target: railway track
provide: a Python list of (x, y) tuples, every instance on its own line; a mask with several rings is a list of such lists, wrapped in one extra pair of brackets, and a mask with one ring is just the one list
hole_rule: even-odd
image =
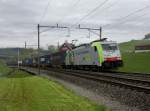
[[(95, 81), (106, 82), (110, 84), (116, 85), (122, 87), (129, 88), (133, 90), (138, 90), (136, 91), (144, 92), (150, 94), (150, 75), (146, 74), (139, 74), (135, 73), (135, 74), (130, 73), (126, 73), (116, 72), (117, 73), (111, 72), (95, 72), (87, 71), (77, 70), (61, 69), (58, 70), (58, 69), (49, 68), (45, 70), (41, 70), (41, 73), (48, 73), (52, 71), (53, 72), (60, 73), (66, 75), (76, 76), (79, 77), (84, 78)], [(30, 71), (28, 70), (28, 72), (32, 72)]]

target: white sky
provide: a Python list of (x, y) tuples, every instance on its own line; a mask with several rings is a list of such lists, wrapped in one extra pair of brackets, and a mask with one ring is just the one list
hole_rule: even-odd
[[(106, 37), (112, 40), (119, 42), (127, 41), (133, 39), (139, 39), (143, 38), (145, 34), (150, 32), (150, 0), (0, 0), (0, 47), (23, 47), (26, 40), (28, 45), (33, 45), (37, 44), (37, 24), (39, 23), (42, 25), (55, 25), (58, 23), (63, 26), (71, 27), (71, 32), (70, 37), (67, 37), (68, 31), (65, 29), (61, 30), (57, 29), (52, 29), (47, 32), (41, 34), (41, 46), (44, 47), (48, 45), (57, 45), (58, 42), (62, 43), (66, 40), (70, 41), (74, 39), (78, 39), (78, 43), (90, 42), (91, 41), (99, 38), (98, 36), (91, 33), (90, 39), (88, 36), (88, 31), (73, 29), (79, 24), (84, 27), (88, 27), (99, 28), (101, 25), (103, 28), (103, 32), (102, 37)], [(87, 16), (83, 20), (82, 18), (90, 12), (96, 7), (100, 6), (97, 10)], [(47, 5), (49, 7), (46, 9)], [(45, 11), (47, 12), (43, 15)], [(46, 29), (41, 29), (44, 30)]]

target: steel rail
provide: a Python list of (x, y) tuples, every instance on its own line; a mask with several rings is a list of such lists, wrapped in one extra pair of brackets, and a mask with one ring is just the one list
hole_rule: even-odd
[(83, 71), (79, 72), (78, 70), (78, 72), (73, 70), (60, 70), (56, 69), (58, 70), (52, 69), (54, 70), (49, 70), (52, 71), (65, 74), (75, 76), (84, 78), (89, 79), (96, 81), (101, 81), (109, 83), (111, 83), (122, 86), (126, 86), (131, 88), (137, 90), (143, 91), (147, 93), (150, 93), (150, 81), (148, 80), (143, 80), (143, 78), (141, 79), (133, 78), (133, 77), (131, 78), (123, 77), (116, 75), (118, 76), (111, 75), (111, 72), (110, 74), (100, 73), (96, 73), (98, 72), (92, 73), (87, 71)]
[(144, 74), (146, 75), (142, 74), (138, 73), (140, 74), (135, 73), (137, 74), (132, 73), (128, 73), (116, 72), (110, 72), (112, 71), (105, 72), (107, 71), (103, 72), (93, 72), (89, 71), (77, 70), (66, 70), (68, 73), (68, 71), (71, 72), (82, 73), (86, 74), (90, 74), (94, 75), (92, 74), (99, 76), (109, 76), (122, 79), (122, 78), (125, 79), (123, 78), (128, 79), (137, 80), (145, 82), (150, 82), (150, 74)]
[[(45, 69), (41, 70), (41, 73), (49, 74), (50, 76), (50, 72), (53, 72), (62, 74), (67, 75), (74, 76), (87, 79), (90, 80), (96, 81), (99, 82), (105, 82), (111, 84), (117, 85), (118, 86), (125, 87), (135, 90), (144, 92), (150, 94), (150, 81), (149, 77), (148, 79), (143, 78), (139, 76), (134, 77), (132, 74), (129, 74), (125, 76), (126, 75), (120, 74), (118, 76), (118, 73), (111, 73), (95, 72), (87, 71), (75, 70), (61, 69), (51, 68), (47, 68), (49, 69)], [(27, 70), (29, 69), (24, 69), (24, 70), (32, 73), (32, 74), (36, 72), (37, 71), (33, 72), (35, 71), (32, 71), (37, 69)]]

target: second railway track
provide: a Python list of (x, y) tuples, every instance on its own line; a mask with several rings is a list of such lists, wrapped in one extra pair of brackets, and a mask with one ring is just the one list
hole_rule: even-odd
[(135, 90), (144, 92), (150, 94), (150, 75), (144, 74), (143, 75), (141, 74), (124, 73), (119, 72), (121, 73), (116, 72), (118, 73), (112, 72), (95, 72), (79, 70), (60, 69), (50, 68), (49, 68), (45, 70), (41, 70), (41, 72), (50, 71), (58, 73), (61, 73), (67, 75), (75, 76), (79, 77), (84, 78), (95, 81), (105, 82), (115, 85), (123, 87), (125, 87)]

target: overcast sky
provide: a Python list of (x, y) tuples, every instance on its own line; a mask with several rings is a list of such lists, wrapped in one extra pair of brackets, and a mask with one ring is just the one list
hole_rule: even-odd
[[(42, 25), (56, 25), (57, 22), (62, 26), (66, 26), (71, 27), (70, 36), (71, 37), (67, 37), (68, 33), (69, 34), (67, 29), (52, 29), (44, 33), (41, 33), (41, 47), (45, 47), (48, 45), (57, 45), (58, 42), (62, 43), (66, 40), (70, 41), (74, 39), (78, 40), (77, 44), (91, 41), (99, 38), (97, 35), (90, 33), (86, 30), (79, 30), (75, 29), (79, 23), (82, 27), (86, 27), (99, 28), (101, 25), (103, 28), (103, 32), (102, 37), (106, 37), (110, 39), (108, 40), (113, 40), (118, 42), (122, 42), (127, 41), (133, 39), (139, 39), (143, 38), (145, 34), (150, 32), (150, 0), (0, 0), (0, 47), (18, 47), (16, 46), (23, 47), (26, 40), (28, 45), (37, 45), (37, 24), (39, 23)], [(40, 30), (45, 30), (44, 28)], [(99, 33), (98, 31), (94, 33)], [(90, 39), (89, 37), (90, 34)]]

